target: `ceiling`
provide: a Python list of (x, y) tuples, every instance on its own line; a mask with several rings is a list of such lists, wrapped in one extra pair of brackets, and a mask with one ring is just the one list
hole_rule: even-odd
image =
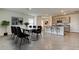
[(72, 13), (78, 11), (79, 11), (79, 8), (3, 8), (3, 9), (11, 11), (20, 12), (18, 13), (28, 14), (41, 15), (50, 15), (54, 16), (63, 14), (67, 14)]

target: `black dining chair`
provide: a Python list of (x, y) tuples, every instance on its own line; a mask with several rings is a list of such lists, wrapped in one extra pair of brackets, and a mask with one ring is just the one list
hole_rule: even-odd
[(40, 26), (39, 25), (37, 29), (33, 29), (33, 33), (35, 33), (37, 38), (38, 41), (38, 35), (40, 34), (41, 36), (42, 27)]
[(36, 31), (36, 26), (33, 26), (32, 33), (35, 33)]
[(37, 29), (33, 29), (33, 33), (40, 34), (41, 34), (42, 28), (42, 26), (38, 26), (38, 28)]
[(12, 25), (11, 28), (11, 34), (12, 32), (11, 38), (14, 39), (14, 29)]
[(11, 26), (12, 37), (11, 35), (12, 39), (16, 39), (17, 35), (17, 30), (15, 26)]
[(42, 30), (42, 26), (38, 26), (37, 30), (37, 34), (41, 34)]
[(29, 43), (29, 37), (28, 39), (29, 35), (22, 32), (20, 27), (17, 27), (17, 36), (19, 40), (18, 39), (18, 43), (19, 47), (23, 44), (27, 42), (28, 41)]
[(29, 26), (29, 28), (32, 28), (32, 26)]
[(38, 28), (42, 29), (42, 26), (38, 26)]
[(14, 34), (14, 30), (13, 26), (11, 26), (11, 30), (12, 34)]
[(36, 28), (36, 26), (33, 26), (33, 28)]

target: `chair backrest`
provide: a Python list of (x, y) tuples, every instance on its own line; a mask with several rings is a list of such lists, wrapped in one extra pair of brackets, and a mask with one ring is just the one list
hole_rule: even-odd
[(36, 28), (36, 26), (33, 26), (33, 28)]
[(21, 36), (21, 32), (22, 34), (21, 29), (20, 27), (17, 27), (17, 36)]
[(15, 27), (11, 26), (11, 31), (13, 35), (14, 33), (14, 28)]
[(41, 33), (42, 29), (42, 26), (38, 26), (37, 32), (40, 33)]
[(17, 30), (15, 26), (11, 26), (11, 30), (12, 34), (17, 35)]
[(16, 27), (12, 27), (14, 28), (14, 34), (17, 35), (17, 28)]
[(29, 28), (32, 28), (32, 26), (29, 26)]
[(42, 30), (42, 26), (38, 26), (38, 29)]

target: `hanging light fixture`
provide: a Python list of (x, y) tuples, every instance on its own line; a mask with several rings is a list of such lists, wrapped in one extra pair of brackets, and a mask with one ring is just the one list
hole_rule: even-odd
[(62, 15), (66, 15), (66, 14), (65, 10), (62, 10), (60, 11)]

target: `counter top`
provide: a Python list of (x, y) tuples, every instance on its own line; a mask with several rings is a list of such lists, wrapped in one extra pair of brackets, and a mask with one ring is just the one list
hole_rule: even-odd
[(62, 25), (57, 25), (50, 27), (46, 29), (46, 32), (58, 35), (64, 35), (64, 26)]

